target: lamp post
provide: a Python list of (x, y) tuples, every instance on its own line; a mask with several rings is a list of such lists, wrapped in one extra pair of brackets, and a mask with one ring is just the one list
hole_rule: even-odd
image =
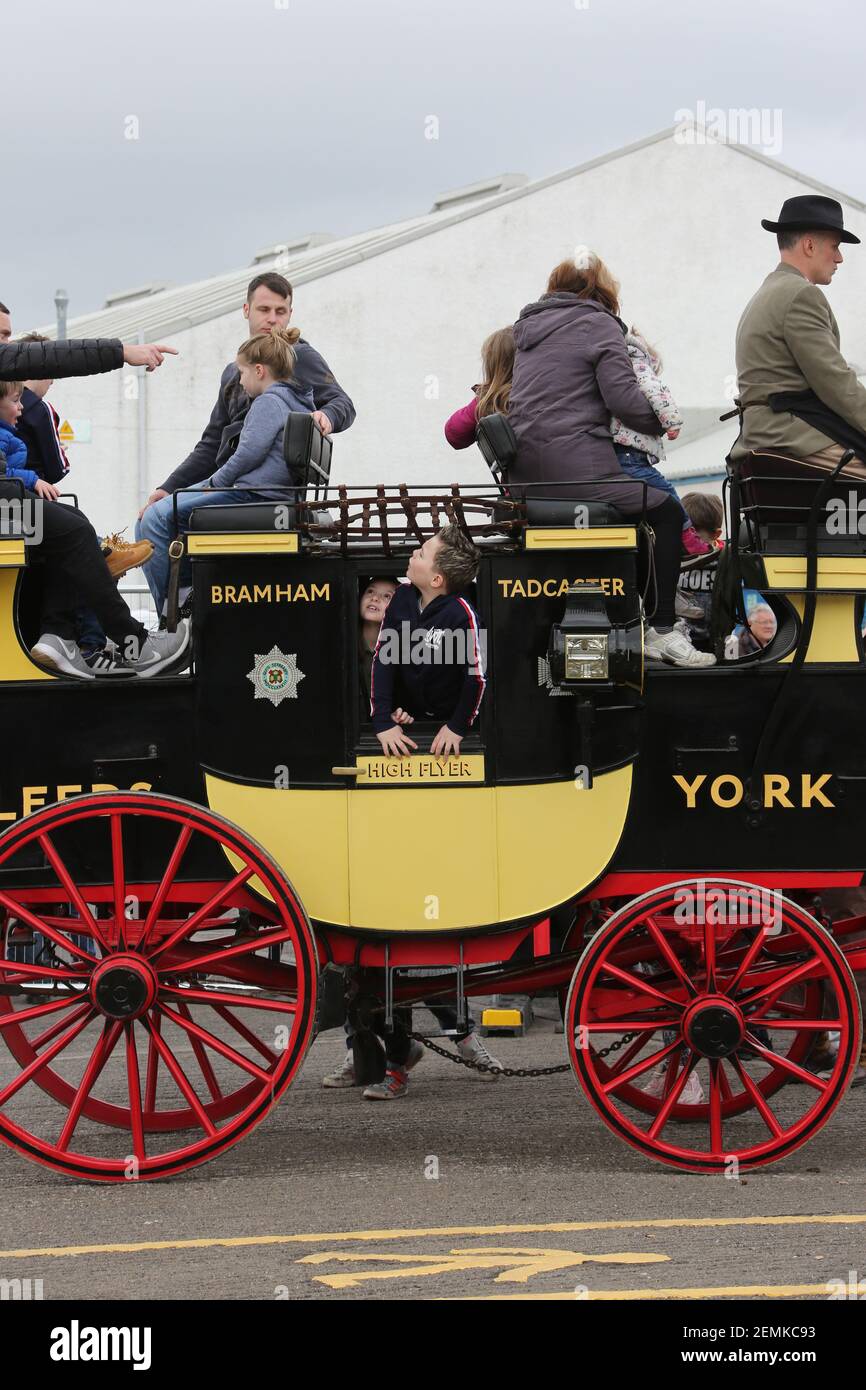
[(69, 300), (67, 292), (63, 289), (57, 289), (54, 299), (56, 311), (57, 341), (65, 341), (67, 337), (67, 311)]

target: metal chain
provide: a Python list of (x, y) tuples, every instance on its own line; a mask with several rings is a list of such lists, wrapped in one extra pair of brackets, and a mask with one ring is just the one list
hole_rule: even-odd
[[(464, 1058), (438, 1045), (424, 1035), (413, 1032), (409, 1036), (414, 1040), (451, 1062), (477, 1071), (510, 1077), (538, 1077), (561, 1073), (571, 1070), (571, 1062), (547, 1067), (525, 1068), (498, 1067)], [(606, 1048), (599, 1051), (596, 1056), (601, 1059), (618, 1050), (636, 1037), (638, 1033), (634, 1032), (625, 1035)]]

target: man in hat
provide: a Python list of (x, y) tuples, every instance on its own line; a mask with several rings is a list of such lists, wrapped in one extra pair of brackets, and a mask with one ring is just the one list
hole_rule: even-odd
[[(859, 238), (844, 228), (841, 204), (830, 198), (812, 194), (786, 199), (777, 222), (762, 219), (763, 228), (776, 234), (781, 263), (770, 273), (743, 312), (736, 334), (736, 366), (744, 429), (731, 454), (735, 461), (756, 450), (777, 450), (828, 470), (833, 468), (844, 451), (839, 436), (855, 446), (862, 434), (864, 463), (851, 462), (845, 473), (866, 478), (866, 390), (840, 352), (840, 335), (835, 316), (819, 286), (829, 284), (842, 260), (841, 243), (859, 244)], [(776, 393), (813, 393), (807, 410), (808, 420), (788, 409), (774, 411), (769, 401)]]

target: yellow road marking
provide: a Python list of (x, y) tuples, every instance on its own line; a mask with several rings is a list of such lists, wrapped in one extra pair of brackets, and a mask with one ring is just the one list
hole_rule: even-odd
[(674, 1218), (608, 1221), (534, 1223), (369, 1230), (359, 1231), (228, 1237), (207, 1237), (173, 1240), (12, 1249), (0, 1251), (0, 1258), (69, 1257), (95, 1254), (134, 1253), (153, 1251), (302, 1244), (332, 1244), (336, 1242), (374, 1241), (473, 1236), (566, 1233), (592, 1231), (650, 1229), (665, 1230), (757, 1226), (866, 1224), (866, 1214), (760, 1216), (721, 1218)]
[(543, 1301), (621, 1301), (658, 1300), (694, 1300), (730, 1297), (756, 1297), (779, 1298), (819, 1295), (829, 1298), (828, 1285), (824, 1283), (795, 1285), (759, 1285), (617, 1290), (589, 1290), (578, 1299), (574, 1290), (554, 1292), (485, 1295), (448, 1301), (500, 1301), (504, 1300)]
[(588, 1263), (627, 1264), (644, 1264), (665, 1262), (670, 1258), (663, 1254), (625, 1252), (595, 1255), (558, 1249), (516, 1247), (490, 1248), (451, 1249), (447, 1254), (411, 1254), (360, 1252), (322, 1252), (302, 1257), (297, 1264), (313, 1264), (386, 1261), (394, 1267), (314, 1276), (314, 1280), (333, 1288), (355, 1287), (371, 1280), (433, 1276), (444, 1273), (469, 1270), (499, 1269), (495, 1282), (525, 1283), (535, 1274), (554, 1272)]

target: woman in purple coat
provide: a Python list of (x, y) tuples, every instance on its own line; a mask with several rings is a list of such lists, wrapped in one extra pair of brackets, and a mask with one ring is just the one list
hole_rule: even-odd
[[(518, 457), (509, 470), (509, 483), (526, 487), (530, 496), (532, 483), (544, 483), (537, 496), (613, 503), (625, 517), (639, 519), (643, 509), (644, 487), (622, 471), (612, 444), (611, 417), (616, 416), (630, 428), (648, 435), (659, 436), (664, 430), (637, 384), (624, 339), (625, 326), (619, 318), (618, 285), (600, 258), (588, 252), (558, 265), (550, 275), (547, 292), (536, 302), (525, 307), (514, 327), (516, 353), (508, 416), (518, 438)], [(692, 668), (715, 664), (713, 655), (697, 651), (685, 633), (675, 627), (675, 598), (680, 569), (682, 509), (671, 495), (649, 487), (646, 494), (648, 520), (654, 530), (657, 601), (652, 627), (646, 629), (646, 657)]]

